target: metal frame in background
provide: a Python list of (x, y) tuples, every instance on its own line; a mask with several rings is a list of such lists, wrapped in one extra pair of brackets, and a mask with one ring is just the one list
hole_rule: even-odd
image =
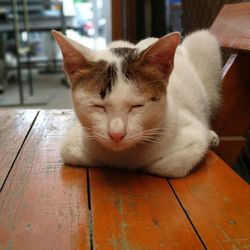
[[(46, 104), (46, 102), (34, 103), (25, 103), (23, 84), (22, 75), (21, 76), (22, 65), (26, 64), (21, 62), (20, 53), (20, 30), (18, 14), (18, 5), (17, 0), (12, 0), (11, 5), (12, 3), (13, 23), (13, 27), (15, 42), (16, 54), (17, 66), (15, 67), (17, 71), (18, 92), (19, 94), (19, 102), (17, 103), (2, 105), (0, 104), (1, 107), (29, 106), (32, 105), (37, 106)], [(26, 63), (28, 71), (28, 75), (29, 93), (32, 96), (34, 93), (33, 85), (32, 74), (30, 47), (30, 29), (29, 14), (28, 1), (26, 0), (22, 0), (23, 7), (24, 23), (24, 29), (27, 33), (27, 44), (28, 48), (27, 57), (27, 63)], [(52, 2), (48, 2), (47, 4), (56, 5), (60, 5), (61, 28), (62, 32), (65, 33), (66, 29), (66, 25), (63, 7), (63, 3), (60, 1), (56, 1)]]

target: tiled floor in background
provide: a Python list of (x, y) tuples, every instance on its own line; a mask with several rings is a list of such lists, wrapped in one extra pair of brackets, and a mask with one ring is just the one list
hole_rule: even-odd
[[(25, 74), (23, 74), (24, 83), (25, 105), (23, 108), (50, 109), (65, 109), (73, 107), (71, 104), (70, 91), (69, 87), (61, 82), (65, 77), (63, 73), (53, 74), (40, 74), (38, 71), (33, 72), (34, 95), (30, 97), (28, 87), (27, 78)], [(19, 100), (18, 90), (18, 86), (16, 82), (11, 82), (5, 89), (4, 93), (0, 95), (0, 108), (7, 105), (18, 104)], [(19, 107), (22, 108), (22, 106)]]

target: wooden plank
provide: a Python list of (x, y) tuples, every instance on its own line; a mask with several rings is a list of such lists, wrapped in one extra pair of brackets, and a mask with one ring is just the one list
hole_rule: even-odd
[(250, 75), (249, 71), (250, 59), (250, 54), (244, 53), (240, 53), (236, 56), (232, 56), (229, 60), (228, 64), (225, 65), (224, 69), (224, 73), (222, 93), (222, 108), (215, 121), (214, 128), (220, 136), (245, 136), (250, 127), (250, 107), (249, 103), (250, 97)]
[(16, 156), (31, 126), (33, 121), (35, 118), (38, 111), (32, 110), (26, 111), (16, 110), (7, 110), (1, 109), (0, 112), (0, 159), (1, 157), (0, 166), (0, 191), (6, 178), (10, 170)]
[(59, 153), (60, 142), (70, 121), (71, 112), (59, 111), (40, 112), (40, 113), (17, 159), (0, 195), (0, 249), (16, 249), (21, 250), (34, 249), (38, 250), (51, 249), (65, 250), (72, 249), (89, 249), (88, 211), (86, 170), (82, 168), (63, 166)]
[(250, 17), (250, 3), (239, 3), (237, 4), (228, 4), (224, 6), (216, 18), (211, 28), (212, 33), (216, 35), (221, 46), (227, 48), (231, 49), (250, 50), (250, 31), (249, 27)]
[(165, 179), (148, 175), (103, 169), (90, 169), (90, 180), (91, 202), (93, 230), (93, 245), (95, 250), (134, 250), (138, 249), (142, 250), (161, 249), (203, 249), (203, 247), (184, 213)]
[(250, 186), (231, 170), (214, 152), (209, 152), (207, 157), (201, 166), (188, 176), (182, 179), (171, 180), (170, 182), (176, 193), (181, 203), (185, 209), (208, 249), (249, 249), (250, 245)]

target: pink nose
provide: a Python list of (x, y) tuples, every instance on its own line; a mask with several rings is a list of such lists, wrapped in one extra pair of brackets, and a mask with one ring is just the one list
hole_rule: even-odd
[(122, 141), (126, 134), (127, 133), (117, 132), (108, 132), (108, 134), (112, 141), (117, 142), (118, 142)]

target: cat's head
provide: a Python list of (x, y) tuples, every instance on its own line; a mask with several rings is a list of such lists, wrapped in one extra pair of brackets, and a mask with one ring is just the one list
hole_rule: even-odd
[(64, 58), (64, 69), (68, 76), (71, 85), (72, 99), (75, 111), (80, 121), (87, 131), (90, 137), (107, 147), (115, 151), (127, 149), (139, 143), (151, 143), (160, 132), (165, 120), (166, 96), (168, 80), (172, 70), (175, 51), (180, 39), (179, 33), (172, 33), (159, 39), (154, 39), (155, 42), (149, 45), (144, 45), (150, 42), (145, 40), (137, 45), (133, 45), (122, 41), (114, 43), (110, 48), (100, 51), (94, 51), (85, 47), (70, 39), (58, 32), (54, 31), (52, 33), (60, 47)]

